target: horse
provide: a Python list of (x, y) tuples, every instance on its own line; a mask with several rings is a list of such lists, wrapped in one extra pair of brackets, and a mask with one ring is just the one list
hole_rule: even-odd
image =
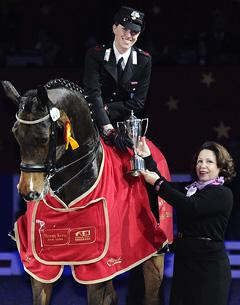
[[(14, 236), (25, 271), (31, 275), (33, 305), (48, 305), (51, 299), (53, 283), (61, 276), (65, 265), (71, 265), (74, 280), (87, 286), (87, 300), (89, 305), (117, 305), (118, 299), (112, 280), (116, 276), (142, 264), (145, 282), (144, 304), (149, 305), (159, 304), (158, 296), (163, 276), (163, 256), (156, 255), (169, 241), (172, 227), (171, 210), (167, 203), (161, 202), (163, 209), (161, 216), (163, 221), (161, 227), (152, 213), (143, 177), (132, 177), (126, 174), (132, 152), (118, 152), (104, 143), (99, 135), (83, 90), (76, 84), (64, 79), (55, 79), (27, 92), (21, 96), (10, 81), (1, 81), (7, 96), (17, 104), (18, 109), (12, 131), (15, 138), (19, 145), (21, 158), (18, 191), (27, 204), (27, 211), (16, 220), (14, 227)], [(153, 144), (148, 142), (164, 176), (169, 176), (167, 165), (163, 156)]]

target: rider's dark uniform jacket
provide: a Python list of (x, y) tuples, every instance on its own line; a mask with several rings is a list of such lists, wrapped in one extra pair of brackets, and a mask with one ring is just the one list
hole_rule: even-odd
[(120, 80), (117, 79), (117, 66), (114, 52), (112, 44), (109, 45), (97, 46), (88, 50), (85, 60), (84, 83), (85, 94), (88, 96), (88, 102), (93, 104), (93, 112), (98, 126), (102, 126), (110, 123), (114, 124), (118, 121), (122, 121), (130, 117), (130, 110), (134, 110), (134, 114), (138, 114), (143, 108), (146, 98), (149, 86), (151, 74), (151, 56), (146, 52), (133, 46), (122, 76)]

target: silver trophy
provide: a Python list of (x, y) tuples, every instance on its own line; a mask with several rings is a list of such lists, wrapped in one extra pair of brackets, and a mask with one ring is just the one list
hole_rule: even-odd
[[(139, 156), (137, 152), (137, 148), (139, 144), (139, 142), (142, 136), (145, 136), (148, 126), (148, 118), (142, 119), (138, 119), (134, 114), (133, 109), (129, 118), (129, 119), (125, 121), (121, 122), (117, 122), (117, 127), (119, 128), (121, 124), (123, 125), (130, 139), (132, 140), (133, 144), (133, 149), (134, 155), (131, 157), (130, 162), (130, 169), (129, 173), (133, 176), (139, 176), (141, 170), (145, 170), (145, 164), (144, 159), (140, 156)], [(142, 131), (143, 121), (146, 124), (143, 133)]]

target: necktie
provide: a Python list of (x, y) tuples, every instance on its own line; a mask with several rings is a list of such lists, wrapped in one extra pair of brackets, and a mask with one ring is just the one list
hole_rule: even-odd
[(118, 60), (117, 67), (118, 81), (121, 79), (123, 71), (122, 65), (123, 57), (122, 57)]

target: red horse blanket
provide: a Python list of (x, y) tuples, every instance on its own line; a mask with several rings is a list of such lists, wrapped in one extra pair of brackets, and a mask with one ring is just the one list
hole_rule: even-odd
[[(159, 199), (160, 223), (156, 221), (151, 211), (143, 177), (132, 177), (125, 174), (129, 167), (130, 152), (121, 154), (117, 153), (110, 147), (102, 143), (104, 155), (99, 176), (94, 185), (84, 194), (67, 205), (50, 191), (43, 200), (29, 202), (26, 214), (20, 217), (15, 225), (16, 239), (19, 251), (25, 270), (32, 276), (42, 282), (54, 282), (61, 276), (64, 265), (71, 265), (74, 278), (81, 283), (87, 284), (99, 282), (110, 279), (132, 268), (148, 259), (167, 243), (172, 241), (172, 208), (164, 201)], [(152, 142), (148, 141), (151, 150), (161, 172), (166, 178), (170, 179), (167, 164), (163, 156)]]

